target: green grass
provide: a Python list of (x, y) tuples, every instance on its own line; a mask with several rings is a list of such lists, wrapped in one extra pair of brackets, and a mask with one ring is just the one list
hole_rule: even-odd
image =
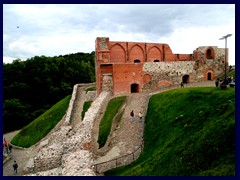
[(86, 101), (83, 106), (83, 110), (81, 116), (83, 121), (85, 114), (90, 107), (93, 101)]
[[(173, 90), (152, 96), (149, 102), (148, 109), (145, 122), (146, 126), (144, 132), (144, 149), (140, 156), (136, 161), (129, 165), (120, 167), (106, 172), (105, 175), (112, 176), (201, 176), (235, 176), (235, 88), (229, 88), (222, 90), (210, 87), (204, 88), (185, 88)], [(174, 122), (176, 117), (178, 117), (178, 121)]]
[(98, 140), (99, 148), (103, 147), (105, 144), (107, 140), (109, 133), (110, 133), (113, 119), (126, 98), (126, 96), (120, 96), (122, 97), (117, 97), (110, 100), (107, 107), (104, 115), (100, 123), (99, 129), (99, 133)]
[(57, 103), (48, 110), (43, 114), (29, 124), (23, 128), (21, 130), (18, 134), (15, 135), (11, 142), (14, 145), (27, 148), (30, 147), (36, 143), (48, 134), (57, 123), (61, 120), (65, 113), (68, 107), (70, 99), (71, 99), (71, 95), (69, 95), (62, 100)]

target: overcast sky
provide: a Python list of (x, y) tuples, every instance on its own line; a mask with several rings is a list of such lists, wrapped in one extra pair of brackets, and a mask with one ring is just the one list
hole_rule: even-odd
[(32, 4), (21, 4), (17, 5), (11, 4), (3, 4), (3, 60), (6, 64), (14, 59), (19, 58), (23, 60), (36, 56), (55, 56), (81, 52), (90, 52), (95, 51), (95, 41), (96, 37), (109, 37), (111, 41), (125, 41), (142, 42), (165, 43), (169, 45), (174, 53), (185, 54), (191, 54), (198, 46), (217, 46), (220, 48), (225, 48), (225, 41), (218, 39), (227, 34), (233, 34), (227, 40), (227, 45), (229, 49), (229, 65), (235, 65), (235, 5), (227, 4), (191, 4), (174, 4), (144, 4), (140, 5), (134, 4), (108, 4), (110, 5), (92, 4), (69, 4), (64, 5), (58, 4), (48, 4), (44, 5)]

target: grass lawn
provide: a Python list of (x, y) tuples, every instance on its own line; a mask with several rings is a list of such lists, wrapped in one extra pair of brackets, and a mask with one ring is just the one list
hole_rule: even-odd
[(85, 114), (90, 107), (93, 101), (86, 101), (83, 106), (83, 110), (81, 116), (83, 121)]
[(172, 90), (155, 95), (150, 98), (145, 122), (146, 124), (144, 132), (144, 149), (139, 158), (130, 165), (120, 167), (106, 172), (105, 175), (110, 176), (235, 176), (235, 88), (228, 88), (224, 91), (214, 87), (206, 87), (204, 88), (184, 88)]
[(71, 98), (71, 94), (62, 100), (57, 103), (53, 106), (47, 111), (29, 124), (23, 128), (21, 130), (16, 136), (14, 136), (11, 142), (14, 145), (27, 148), (35, 144), (36, 143), (48, 134), (62, 118), (66, 112), (67, 109)]
[(105, 144), (107, 140), (109, 134), (111, 130), (113, 118), (114, 118), (118, 111), (121, 106), (126, 98), (126, 96), (120, 96), (122, 97), (117, 97), (110, 100), (107, 107), (104, 115), (100, 123), (99, 130), (99, 134), (98, 138), (99, 148), (103, 147)]

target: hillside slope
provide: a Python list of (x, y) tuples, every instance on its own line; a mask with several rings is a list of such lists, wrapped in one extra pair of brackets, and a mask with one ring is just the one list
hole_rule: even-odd
[(210, 176), (228, 176), (235, 175), (235, 88), (229, 88), (225, 91), (212, 87), (206, 88), (192, 88), (178, 89), (155, 95), (150, 98), (148, 109), (145, 121), (146, 125), (144, 135), (144, 139), (145, 145), (144, 150), (138, 160), (129, 165), (108, 171), (104, 175), (116, 175), (120, 176), (124, 175), (131, 176), (135, 175), (150, 176)]

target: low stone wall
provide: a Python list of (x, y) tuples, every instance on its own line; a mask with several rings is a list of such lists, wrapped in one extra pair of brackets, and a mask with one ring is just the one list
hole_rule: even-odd
[(71, 99), (69, 103), (68, 109), (67, 110), (65, 119), (64, 124), (65, 125), (69, 125), (70, 123), (71, 118), (71, 114), (73, 109), (74, 102), (76, 98), (77, 88), (78, 88), (78, 84), (74, 85), (74, 86)]

